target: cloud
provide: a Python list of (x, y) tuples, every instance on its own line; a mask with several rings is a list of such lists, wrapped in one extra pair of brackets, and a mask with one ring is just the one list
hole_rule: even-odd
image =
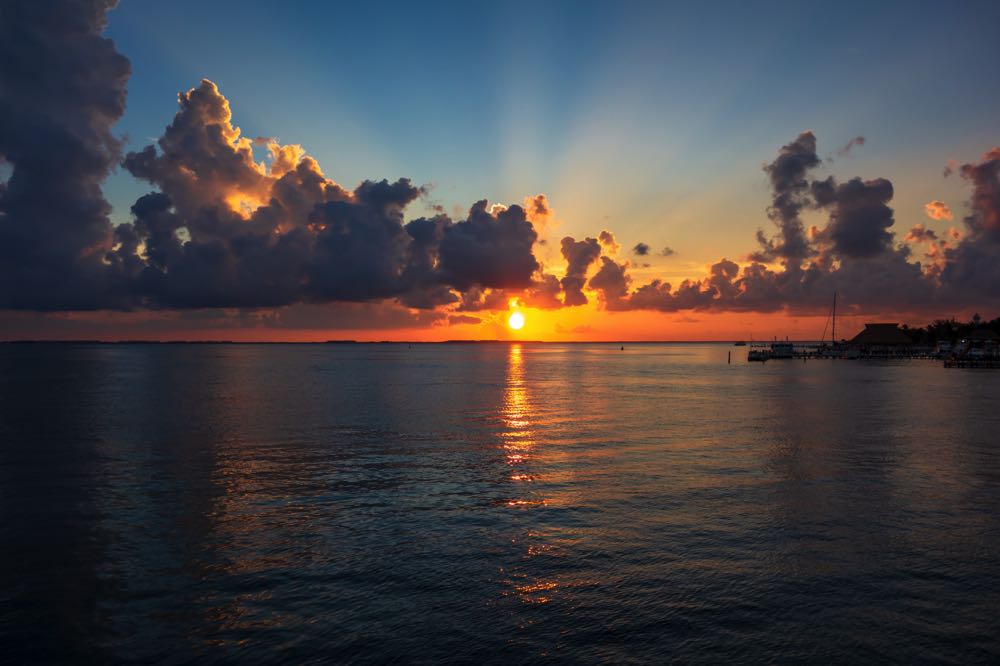
[(866, 142), (865, 137), (860, 135), (853, 138), (837, 150), (837, 156), (842, 157), (848, 155), (855, 146), (864, 146)]
[(904, 238), (904, 242), (915, 243), (933, 242), (937, 240), (937, 236), (934, 231), (925, 227), (921, 224), (917, 224), (910, 229)]
[(958, 170), (964, 180), (972, 185), (972, 193), (969, 203), (970, 214), (964, 219), (967, 231), (954, 245), (944, 249), (944, 264), (939, 272), (942, 289), (949, 298), (979, 305), (997, 301), (997, 286), (1000, 282), (1000, 147), (995, 147), (983, 154), (980, 162), (963, 164)]
[(926, 215), (931, 219), (936, 220), (950, 221), (954, 218), (952, 212), (950, 209), (945, 203), (938, 200), (934, 200), (924, 205)]
[(601, 254), (601, 246), (596, 238), (587, 238), (582, 241), (576, 241), (571, 237), (567, 236), (561, 240), (561, 252), (567, 263), (566, 276), (560, 281), (564, 293), (563, 304), (567, 306), (585, 305), (588, 301), (582, 290), (586, 280), (586, 274), (589, 268), (598, 258)]
[[(775, 161), (765, 168), (771, 177), (773, 196), (769, 212), (780, 228), (776, 239), (764, 239), (762, 251), (752, 254), (749, 263), (742, 266), (725, 258), (711, 265), (704, 279), (683, 281), (676, 286), (659, 279), (633, 286), (627, 265), (602, 256), (600, 268), (589, 284), (607, 310), (706, 311), (791, 311), (801, 313), (822, 311), (832, 292), (837, 291), (847, 310), (856, 312), (894, 310), (915, 311), (999, 301), (995, 286), (1000, 279), (1000, 239), (997, 234), (1000, 205), (1000, 149), (987, 152), (981, 162), (962, 166), (962, 176), (974, 186), (966, 235), (952, 229), (943, 238), (919, 224), (910, 229), (903, 241), (925, 246), (925, 262), (912, 261), (908, 245), (894, 246), (893, 185), (888, 179), (808, 180), (808, 170), (815, 166), (815, 136), (803, 132), (796, 141), (783, 147)], [(805, 207), (829, 213), (827, 224), (804, 233), (798, 215)], [(788, 238), (801, 248), (791, 253)], [(779, 269), (766, 263), (781, 258)]]
[(598, 237), (599, 243), (607, 250), (609, 254), (615, 254), (620, 250), (620, 246), (617, 242), (613, 233), (607, 230), (602, 230)]
[[(488, 310), (502, 310), (507, 308), (512, 297), (503, 290), (478, 287), (473, 287), (462, 292), (460, 300), (455, 310), (459, 312), (472, 312)], [(558, 306), (562, 305), (557, 300)]]
[(446, 228), (440, 247), (440, 261), (444, 279), (460, 290), (475, 285), (497, 288), (522, 288), (532, 285), (532, 275), (541, 267), (533, 255), (532, 246), (538, 237), (523, 208), (515, 205), (494, 215), (486, 210), (487, 201), (483, 200), (473, 205), (466, 220)]
[[(547, 224), (553, 215), (544, 193), (527, 198), (525, 207), (474, 203), (465, 219), (455, 220), (443, 215), (406, 221), (405, 210), (425, 192), (407, 179), (365, 181), (350, 190), (330, 180), (300, 145), (281, 145), (271, 138), (246, 138), (234, 123), (230, 103), (209, 80), (178, 96), (179, 110), (156, 143), (126, 155), (121, 163), (128, 172), (157, 188), (131, 206), (133, 222), (112, 228), (100, 185), (120, 158), (121, 143), (110, 130), (123, 112), (129, 64), (101, 34), (111, 2), (77, 2), (25, 6), (1, 26), (8, 67), (3, 68), (0, 151), (10, 175), (0, 191), (0, 256), (4, 277), (0, 291), (0, 308), (32, 310), (166, 308), (272, 308), (300, 303), (363, 302), (394, 299), (411, 308), (431, 308), (457, 303), (467, 290), (531, 288), (541, 267), (532, 251), (538, 237), (533, 222)], [(253, 147), (265, 146), (269, 159), (256, 162)], [(45, 70), (49, 84), (40, 86), (34, 72)]]
[(775, 238), (768, 239), (763, 231), (758, 231), (757, 238), (761, 248), (754, 256), (761, 261), (781, 259), (791, 264), (801, 263), (811, 252), (799, 214), (801, 210), (807, 203), (806, 196), (809, 190), (809, 182), (806, 177), (809, 171), (819, 165), (821, 161), (816, 152), (816, 136), (810, 131), (804, 131), (792, 142), (782, 147), (777, 157), (770, 163), (764, 166), (764, 170), (768, 175), (773, 192), (772, 203), (767, 212), (779, 230)]
[[(526, 306), (552, 309), (588, 303), (588, 289), (606, 310), (803, 312), (824, 308), (834, 290), (853, 311), (998, 303), (1000, 278), (1000, 148), (993, 148), (974, 163), (949, 165), (972, 190), (964, 230), (938, 234), (912, 223), (901, 244), (894, 233), (893, 185), (887, 178), (813, 178), (820, 163), (815, 134), (804, 130), (763, 167), (772, 191), (767, 213), (775, 227), (771, 235), (759, 230), (756, 250), (741, 264), (724, 257), (706, 267), (704, 277), (671, 284), (659, 278), (635, 285), (629, 272), (635, 265), (614, 259), (621, 247), (609, 229), (579, 241), (567, 235), (559, 247), (568, 267), (561, 277), (545, 267), (534, 254), (540, 230), (555, 223), (547, 196), (538, 193), (512, 205), (477, 201), (465, 212), (410, 218), (407, 211), (428, 193), (406, 178), (366, 180), (350, 188), (332, 181), (302, 146), (242, 135), (226, 96), (208, 79), (178, 96), (178, 111), (155, 143), (121, 157), (122, 142), (111, 130), (124, 112), (129, 63), (102, 34), (111, 1), (90, 0), (22, 4), (0, 24), (0, 157), (6, 179), (0, 186), (0, 309), (45, 311), (118, 310), (133, 312), (218, 308), (261, 313), (298, 313), (329, 304), (357, 304), (357, 312), (384, 307), (394, 321), (442, 322), (466, 312), (506, 309), (513, 298)], [(118, 163), (154, 190), (133, 202), (129, 223), (112, 227), (100, 185)], [(936, 200), (925, 207), (931, 219), (951, 219), (949, 207)], [(805, 231), (803, 212), (826, 214), (826, 221)], [(640, 242), (631, 251), (642, 258), (652, 250)], [(864, 142), (859, 136), (840, 149), (841, 154)], [(911, 255), (917, 244), (925, 250), (920, 262)]]
[[(407, 179), (364, 181), (351, 192), (326, 177), (317, 163), (298, 146), (282, 146), (267, 140), (271, 164), (255, 163), (251, 144), (233, 124), (229, 104), (213, 82), (205, 81), (197, 88), (179, 95), (180, 110), (156, 144), (125, 156), (124, 165), (135, 176), (150, 181), (160, 191), (142, 198), (133, 206), (134, 224), (118, 227), (119, 246), (110, 259), (123, 273), (130, 274), (143, 302), (154, 307), (272, 307), (302, 302), (365, 301), (393, 298), (412, 308), (431, 308), (459, 301), (458, 292), (484, 288), (517, 289), (531, 286), (539, 264), (532, 253), (537, 234), (522, 206), (490, 206), (485, 199), (472, 205), (465, 220), (454, 221), (444, 214), (405, 222), (405, 209), (424, 193)], [(534, 216), (551, 214), (543, 194), (532, 199)], [(138, 247), (144, 247), (144, 262), (136, 262)]]
[(529, 220), (540, 235), (554, 223), (554, 213), (545, 194), (540, 193), (533, 196), (525, 197), (523, 203), (523, 207)]
[(129, 61), (117, 52), (111, 40), (101, 37), (111, 1), (81, 0), (69, 3), (25, 2), (2, 10), (0, 29), (0, 157), (10, 175), (0, 187), (0, 308), (47, 310), (84, 309), (105, 305), (124, 306), (128, 302), (101, 259), (113, 243), (109, 217), (110, 207), (99, 187), (118, 161), (121, 141), (111, 130), (125, 108), (125, 87), (130, 71)]
[(660, 252), (660, 255), (664, 257), (670, 257), (676, 254), (675, 250), (669, 246), (665, 246)]
[(468, 324), (472, 325), (482, 323), (480, 318), (468, 315), (450, 315), (447, 320), (449, 325), (455, 325)]
[(966, 224), (975, 235), (984, 237), (993, 242), (1000, 241), (1000, 145), (985, 153), (980, 163), (962, 165), (960, 171), (963, 178), (972, 184), (973, 189), (971, 204), (972, 214), (965, 219)]
[(600, 300), (606, 310), (615, 310), (628, 309), (626, 299), (631, 281), (626, 271), (627, 265), (618, 263), (606, 256), (600, 257), (601, 265), (596, 274), (590, 279), (588, 286), (598, 292)]
[(889, 249), (894, 238), (888, 229), (894, 224), (893, 211), (887, 204), (893, 198), (893, 186), (887, 179), (881, 178), (865, 181), (859, 178), (854, 178), (845, 183), (838, 184), (832, 178), (812, 183), (812, 192), (817, 206), (830, 209), (830, 222), (821, 235), (832, 241), (836, 254), (841, 257), (869, 257)]

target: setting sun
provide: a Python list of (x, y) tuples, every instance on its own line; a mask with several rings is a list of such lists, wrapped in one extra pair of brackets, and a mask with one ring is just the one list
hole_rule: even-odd
[(519, 330), (523, 328), (525, 324), (525, 319), (524, 315), (520, 312), (513, 312), (510, 316), (508, 320), (508, 324), (511, 329), (515, 330)]

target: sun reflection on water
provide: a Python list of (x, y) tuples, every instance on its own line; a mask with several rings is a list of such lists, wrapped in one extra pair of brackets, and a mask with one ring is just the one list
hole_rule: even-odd
[[(509, 349), (504, 396), (500, 414), (502, 425), (501, 438), (505, 461), (510, 469), (509, 476), (514, 493), (505, 503), (507, 507), (523, 510), (544, 507), (548, 502), (538, 495), (538, 473), (539, 455), (536, 429), (539, 424), (527, 381), (525, 363), (525, 351), (521, 344), (512, 344)], [(504, 572), (508, 590), (502, 595), (514, 597), (524, 604), (541, 605), (550, 603), (561, 584), (548, 576), (538, 576), (536, 571), (537, 559), (549, 559), (555, 555), (539, 534), (530, 532), (525, 537), (524, 550), (517, 566)]]
[[(507, 464), (512, 467), (510, 479), (516, 482), (530, 482), (535, 478), (524, 468), (532, 458), (536, 442), (532, 421), (532, 408), (525, 377), (523, 352), (521, 344), (512, 344), (509, 349), (505, 389), (501, 415), (503, 430), (500, 434)], [(539, 503), (533, 500), (519, 499), (508, 501), (509, 506), (520, 506)]]
[[(500, 417), (503, 424), (503, 430), (500, 434), (507, 459), (507, 464), (517, 466), (526, 462), (534, 445), (534, 433), (531, 428), (531, 407), (524, 379), (524, 359), (522, 355), (521, 345), (511, 345), (507, 358), (507, 375)], [(517, 469), (510, 478), (517, 481), (527, 480), (528, 475)]]

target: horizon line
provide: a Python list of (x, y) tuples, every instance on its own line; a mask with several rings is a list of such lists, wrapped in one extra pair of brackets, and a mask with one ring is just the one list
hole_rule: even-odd
[(435, 341), (401, 340), (371, 340), (337, 339), (313, 341), (279, 340), (224, 340), (202, 339), (169, 340), (153, 339), (126, 339), (118, 340), (96, 339), (68, 339), (22, 339), (0, 340), (0, 344), (99, 344), (103, 345), (122, 344), (221, 344), (244, 345), (260, 344), (289, 345), (405, 344), (410, 345), (473, 344), (627, 344), (724, 344), (731, 345), (741, 341), (750, 344), (764, 344), (773, 342), (812, 343), (822, 343), (827, 341), (812, 339), (756, 340), (752, 341), (732, 339), (718, 340), (629, 340), (619, 339), (597, 340), (522, 340), (500, 339), (455, 339)]

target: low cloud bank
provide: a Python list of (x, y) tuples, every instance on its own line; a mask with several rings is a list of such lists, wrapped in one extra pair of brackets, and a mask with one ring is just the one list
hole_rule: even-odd
[[(986, 152), (979, 162), (948, 167), (968, 183), (972, 191), (962, 228), (936, 232), (918, 223), (899, 238), (895, 231), (894, 186), (887, 178), (817, 178), (814, 172), (828, 162), (820, 158), (814, 133), (802, 132), (763, 167), (772, 191), (767, 213), (774, 229), (757, 231), (757, 246), (744, 257), (724, 258), (708, 267), (706, 277), (672, 284), (657, 278), (638, 285), (631, 276), (632, 262), (617, 259), (621, 247), (610, 230), (579, 240), (567, 235), (559, 244), (565, 270), (545, 266), (535, 253), (555, 214), (543, 193), (526, 198), (522, 205), (491, 205), (485, 200), (474, 202), (460, 220), (444, 214), (407, 219), (407, 209), (426, 193), (407, 179), (366, 180), (350, 190), (331, 180), (301, 146), (243, 136), (233, 121), (229, 102), (209, 80), (178, 96), (179, 111), (155, 144), (124, 155), (112, 128), (124, 112), (130, 64), (102, 34), (111, 0), (77, 0), (47, 3), (20, 3), (0, 9), (0, 56), (7, 65), (0, 71), (0, 174), (8, 175), (0, 186), (0, 310), (53, 311), (228, 308), (267, 309), (303, 304), (392, 302), (412, 310), (438, 311), (455, 324), (479, 321), (467, 312), (506, 309), (511, 302), (548, 309), (586, 305), (594, 296), (605, 310), (813, 311), (824, 306), (835, 289), (855, 311), (910, 310), (996, 304), (1000, 292), (1000, 147)], [(130, 223), (114, 226), (100, 186), (118, 164), (155, 189), (132, 204)], [(934, 221), (951, 221), (953, 213), (944, 202), (928, 202), (925, 213)], [(802, 217), (808, 210), (826, 217), (823, 225), (806, 228)], [(836, 152), (841, 157), (866, 141), (857, 136)], [(630, 249), (637, 258), (655, 254), (641, 241)], [(675, 254), (668, 246), (658, 256)]]

